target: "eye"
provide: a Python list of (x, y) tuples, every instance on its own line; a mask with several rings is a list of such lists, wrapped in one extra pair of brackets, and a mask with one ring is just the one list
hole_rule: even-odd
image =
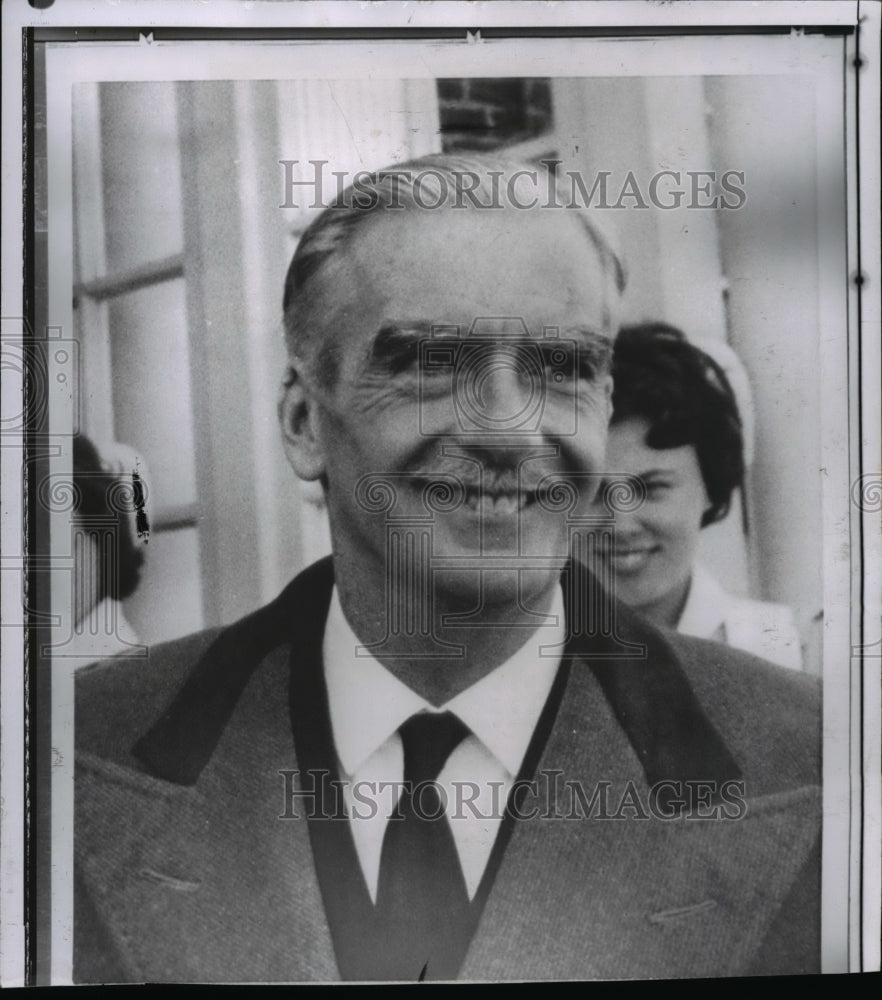
[(670, 492), (672, 485), (668, 482), (655, 480), (645, 482), (645, 486), (647, 499), (653, 499), (657, 500), (662, 498)]
[(387, 351), (385, 359), (386, 367), (390, 375), (399, 374), (413, 370), (419, 362), (419, 343), (405, 340), (395, 344), (394, 349)]

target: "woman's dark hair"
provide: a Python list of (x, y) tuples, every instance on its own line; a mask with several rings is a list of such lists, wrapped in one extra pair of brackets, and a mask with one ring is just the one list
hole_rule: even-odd
[(694, 446), (711, 506), (702, 518), (702, 527), (720, 520), (728, 513), (734, 488), (743, 486), (744, 464), (742, 423), (734, 393), (727, 377), (718, 363), (688, 341), (681, 331), (666, 324), (657, 322), (623, 326), (615, 341), (613, 359), (613, 424), (632, 418), (642, 418), (650, 424), (645, 443), (651, 448), (662, 449), (690, 445)]
[[(99, 453), (93, 443), (83, 435), (77, 435), (73, 442), (73, 479), (75, 490), (75, 511), (88, 528), (90, 519), (102, 520), (106, 526), (108, 518), (115, 519), (116, 563), (118, 570), (115, 579), (108, 580), (102, 575), (100, 596), (120, 600), (130, 597), (137, 587), (144, 558), (133, 537), (130, 516), (119, 495), (125, 491), (125, 481), (119, 476), (104, 471)], [(106, 566), (103, 557), (100, 565)]]

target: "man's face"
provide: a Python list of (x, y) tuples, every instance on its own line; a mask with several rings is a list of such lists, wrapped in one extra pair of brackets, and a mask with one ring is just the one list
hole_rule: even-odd
[[(436, 590), (475, 591), (481, 561), (493, 558), (497, 569), (484, 575), (484, 600), (492, 600), (495, 579), (521, 571), (526, 592), (547, 587), (568, 557), (565, 516), (542, 507), (536, 488), (544, 477), (597, 471), (603, 460), (609, 412), (609, 380), (592, 366), (592, 350), (603, 335), (603, 279), (598, 255), (575, 220), (555, 213), (500, 211), (393, 212), (368, 221), (349, 249), (314, 277), (311, 314), (321, 316), (320, 343), (333, 348), (338, 375), (332, 388), (309, 384), (315, 435), (321, 455), (335, 556), (387, 566), (387, 518), (432, 518), (432, 557), (449, 559), (448, 568), (435, 575)], [(380, 512), (367, 508), (364, 476), (388, 477), (396, 496), (394, 508)], [(427, 507), (426, 490), (439, 483), (452, 485), (462, 502), (448, 510)], [(587, 502), (590, 490), (583, 480), (578, 487)]]

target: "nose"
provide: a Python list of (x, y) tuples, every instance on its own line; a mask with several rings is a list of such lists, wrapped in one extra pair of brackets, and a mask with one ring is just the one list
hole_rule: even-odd
[(531, 402), (536, 401), (537, 394), (541, 391), (541, 386), (535, 386), (521, 363), (503, 355), (493, 358), (493, 367), (486, 377), (483, 392), (487, 409), (500, 419), (515, 417), (529, 408)]
[(544, 373), (530, 354), (513, 346), (495, 345), (493, 349), (476, 354), (457, 374), (457, 401), (464, 415), (477, 430), (522, 434), (538, 431), (545, 402)]

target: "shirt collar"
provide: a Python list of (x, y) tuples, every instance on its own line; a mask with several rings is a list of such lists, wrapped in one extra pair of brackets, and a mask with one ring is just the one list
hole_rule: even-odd
[(677, 625), (678, 632), (700, 638), (710, 638), (725, 621), (731, 602), (731, 596), (701, 564), (695, 564), (693, 570), (686, 602)]
[(344, 615), (335, 586), (327, 618), (323, 642), (323, 656), (334, 742), (344, 771), (350, 776), (392, 735), (407, 718), (422, 710), (455, 712), (472, 732), (513, 776), (517, 774), (560, 663), (560, 655), (541, 655), (540, 646), (563, 648), (565, 625), (563, 593), (558, 587), (550, 613), (556, 623), (537, 630), (509, 660), (437, 709), (391, 674), (380, 662), (370, 655), (355, 655), (360, 643)]

